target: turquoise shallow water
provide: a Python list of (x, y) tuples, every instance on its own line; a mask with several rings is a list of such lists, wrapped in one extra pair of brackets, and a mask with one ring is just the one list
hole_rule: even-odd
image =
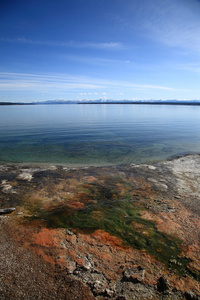
[(194, 106), (125, 105), (124, 105), (46, 105), (24, 106), (0, 106), (0, 163), (22, 162), (51, 163), (60, 163), (78, 165), (104, 165), (124, 163), (147, 163), (154, 162), (169, 158), (173, 156), (189, 153), (200, 153), (200, 106)]

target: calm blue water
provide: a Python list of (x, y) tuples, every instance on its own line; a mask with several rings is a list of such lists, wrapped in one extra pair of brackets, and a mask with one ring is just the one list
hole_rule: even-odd
[(143, 105), (49, 105), (27, 106), (0, 106), (0, 163), (16, 162), (62, 163), (80, 165), (103, 165), (123, 163), (146, 163), (158, 161), (169, 158), (175, 155), (180, 155), (188, 153), (200, 153), (200, 107), (196, 106), (175, 106)]

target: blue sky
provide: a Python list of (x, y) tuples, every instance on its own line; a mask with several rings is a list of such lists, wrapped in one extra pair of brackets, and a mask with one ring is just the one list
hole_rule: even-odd
[(140, 99), (200, 99), (200, 1), (195, 0), (78, 0), (8, 0), (0, 2), (0, 101), (41, 101), (51, 99), (80, 99)]

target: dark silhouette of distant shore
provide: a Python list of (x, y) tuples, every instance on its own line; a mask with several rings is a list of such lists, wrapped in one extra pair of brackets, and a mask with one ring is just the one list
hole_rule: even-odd
[(137, 105), (194, 105), (192, 106), (196, 105), (199, 106), (200, 104), (200, 102), (184, 102), (186, 101), (180, 102), (181, 101), (177, 102), (150, 102), (146, 101), (148, 102), (86, 102), (76, 103), (79, 104), (116, 104), (114, 105), (118, 104), (122, 104)]
[(190, 100), (186, 101), (176, 100), (172, 100), (144, 101), (143, 100), (139, 101), (130, 101), (126, 100), (122, 101), (114, 101), (110, 100), (106, 101), (98, 100), (86, 101), (60, 100), (46, 100), (48, 101), (36, 102), (0, 102), (0, 106), (11, 105), (45, 105), (60, 104), (58, 105), (65, 104), (99, 104), (109, 104), (107, 105), (116, 104), (114, 105), (119, 104), (140, 105), (183, 105), (198, 106), (200, 105), (200, 101), (198, 100)]

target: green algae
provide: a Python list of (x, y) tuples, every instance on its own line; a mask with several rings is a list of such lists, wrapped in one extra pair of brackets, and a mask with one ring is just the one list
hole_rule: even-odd
[[(164, 263), (171, 269), (175, 271), (180, 275), (187, 274), (199, 281), (199, 275), (187, 267), (189, 260), (181, 257), (181, 240), (175, 237), (159, 231), (158, 230), (154, 221), (146, 220), (141, 217), (141, 211), (145, 209), (143, 205), (137, 203), (132, 196), (128, 183), (123, 184), (127, 187), (122, 191), (116, 190), (116, 186), (112, 183), (108, 187), (98, 184), (90, 184), (79, 186), (76, 196), (66, 198), (66, 202), (58, 207), (55, 207), (44, 210), (41, 206), (41, 201), (37, 201), (31, 205), (30, 210), (34, 219), (40, 219), (45, 220), (47, 227), (56, 228), (60, 227), (65, 228), (73, 228), (84, 233), (90, 233), (98, 229), (104, 230), (112, 235), (116, 236), (122, 240), (125, 246), (130, 246), (137, 249), (142, 249), (160, 261)], [(69, 204), (74, 200), (84, 203), (83, 207), (72, 208)]]

